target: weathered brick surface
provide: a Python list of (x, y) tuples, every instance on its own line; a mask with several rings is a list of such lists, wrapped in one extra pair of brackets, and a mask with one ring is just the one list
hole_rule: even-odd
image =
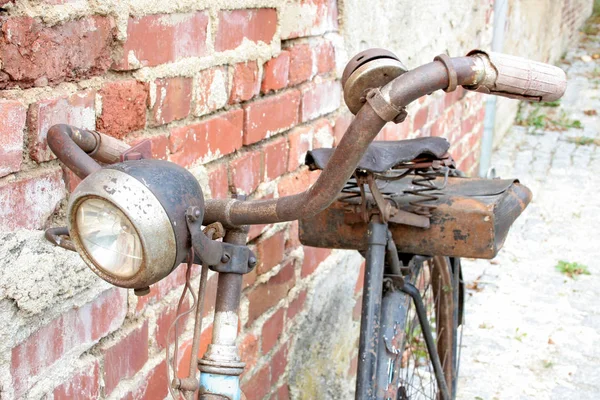
[(66, 96), (53, 99), (40, 101), (30, 106), (28, 113), (29, 149), (31, 158), (38, 162), (47, 161), (56, 158), (49, 148), (46, 140), (47, 132), (51, 126), (60, 123), (72, 125), (87, 129), (95, 129), (95, 108), (94, 110), (95, 95), (95, 91), (86, 91), (76, 93), (70, 96)]
[(240, 63), (236, 64), (233, 69), (233, 80), (229, 102), (231, 104), (245, 101), (250, 99), (259, 93), (260, 85), (260, 81), (258, 67), (256, 61), (249, 61), (251, 62)]
[(277, 12), (275, 9), (263, 8), (264, 9), (242, 10), (224, 10), (219, 12), (218, 21), (218, 28), (215, 41), (215, 51), (222, 51), (234, 49), (241, 45), (245, 39), (254, 42), (259, 42), (270, 43), (275, 33), (277, 26)]
[(154, 66), (165, 63), (174, 62), (187, 57), (199, 57), (206, 53), (206, 44), (208, 20), (207, 12), (196, 12), (192, 13), (165, 15), (150, 15), (138, 18), (130, 17), (127, 28), (127, 38), (123, 46), (121, 59), (115, 63), (114, 68), (122, 70), (133, 69), (145, 66)]
[(313, 76), (313, 53), (310, 45), (306, 43), (297, 44), (287, 49), (290, 54), (289, 81), (288, 81), (290, 85), (295, 85), (308, 80)]
[(41, 229), (46, 227), (46, 221), (55, 210), (64, 196), (64, 187), (61, 170), (57, 168), (36, 176), (0, 183), (0, 225), (4, 230), (27, 229)]
[(294, 264), (290, 262), (283, 267), (277, 274), (272, 277), (265, 283), (259, 285), (248, 294), (248, 298), (250, 302), (249, 307), (248, 324), (250, 324), (266, 311), (276, 305), (279, 301), (287, 296), (290, 289), (294, 286), (295, 280)]
[(175, 78), (169, 78), (159, 79), (155, 81), (154, 93), (149, 97), (154, 98), (154, 104), (152, 108), (152, 116), (154, 124), (160, 125), (164, 124), (187, 117), (190, 113), (192, 93), (192, 78), (177, 77)]
[(232, 188), (239, 194), (250, 194), (257, 188), (261, 181), (262, 174), (263, 156), (262, 152), (252, 151), (243, 154), (240, 158), (233, 160), (230, 164), (230, 169), (232, 180)]
[(104, 371), (105, 393), (110, 394), (122, 379), (126, 379), (132, 377), (135, 373), (141, 369), (148, 359), (148, 321), (140, 327), (127, 334), (123, 339), (106, 349), (103, 354), (104, 358)]
[(83, 399), (100, 398), (99, 361), (94, 361), (89, 367), (80, 371), (73, 376), (66, 382), (56, 387), (53, 392), (54, 399), (59, 400), (65, 400), (78, 398)]
[(111, 63), (111, 46), (114, 39), (112, 21), (109, 17), (93, 16), (51, 27), (46, 26), (38, 20), (30, 17), (17, 17), (7, 19), (1, 22), (0, 53), (2, 64), (0, 72), (0, 89), (19, 87), (43, 86), (80, 79), (102, 74), (108, 69)]
[(170, 141), (171, 160), (181, 165), (188, 166), (197, 161), (207, 161), (233, 152), (242, 146), (243, 122), (243, 110), (236, 109), (213, 117), (200, 123), (173, 129), (171, 132)]
[(4, 176), (10, 173), (19, 171), (22, 163), (23, 147), (23, 132), (26, 120), (26, 110), (20, 102), (16, 101), (0, 101), (0, 119), (2, 123), (0, 126), (0, 177)]
[(290, 52), (283, 50), (280, 55), (266, 62), (263, 67), (263, 78), (261, 86), (261, 92), (266, 93), (284, 88), (288, 85), (288, 80), (290, 64)]
[(147, 86), (139, 81), (132, 80), (107, 83), (99, 92), (102, 99), (102, 111), (97, 121), (97, 126), (98, 130), (118, 138), (122, 138), (130, 132), (144, 128), (146, 120), (147, 90)]
[[(78, 309), (74, 309), (52, 321), (37, 331), (25, 341), (12, 349), (11, 366), (14, 387), (17, 394), (22, 394), (27, 387), (30, 380), (32, 380), (47, 367), (56, 362), (67, 353), (76, 351), (80, 354), (100, 339), (120, 326), (125, 316), (126, 302), (125, 292), (121, 289), (112, 289), (100, 295), (100, 296), (92, 302)], [(87, 382), (88, 380), (82, 377), (82, 381)], [(69, 390), (67, 386), (64, 390)]]
[(251, 144), (287, 129), (298, 123), (299, 117), (300, 91), (296, 90), (290, 90), (273, 96), (269, 96), (248, 104), (244, 106), (245, 113), (244, 124), (244, 144)]
[(229, 96), (229, 91), (227, 73), (226, 67), (214, 67), (200, 72), (195, 79), (195, 108), (194, 115), (200, 116), (224, 107), (227, 103)]

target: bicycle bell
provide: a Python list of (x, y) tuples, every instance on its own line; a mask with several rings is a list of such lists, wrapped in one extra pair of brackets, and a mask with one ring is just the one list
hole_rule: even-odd
[(355, 115), (366, 101), (366, 95), (369, 89), (373, 88), (382, 87), (407, 71), (407, 69), (397, 57), (391, 52), (387, 50), (378, 48), (373, 48), (361, 52), (357, 54), (349, 61), (344, 70), (342, 77), (342, 83), (344, 95), (344, 100), (350, 111)]

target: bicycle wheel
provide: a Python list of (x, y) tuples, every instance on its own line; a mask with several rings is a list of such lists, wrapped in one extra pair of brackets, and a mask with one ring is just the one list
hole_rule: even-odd
[[(441, 399), (431, 359), (423, 337), (423, 328), (419, 322), (412, 298), (389, 282), (385, 285), (382, 309), (381, 332), (377, 374), (377, 383), (378, 399), (402, 400), (425, 399)], [(452, 262), (448, 257), (434, 257), (425, 261), (414, 256), (409, 263), (409, 273), (403, 278), (418, 289), (424, 304), (428, 323), (434, 339), (444, 375), (451, 397), (455, 398), (455, 390), (459, 356), (457, 352), (459, 320), (463, 317), (458, 307), (462, 299), (459, 294), (460, 290), (460, 262)]]

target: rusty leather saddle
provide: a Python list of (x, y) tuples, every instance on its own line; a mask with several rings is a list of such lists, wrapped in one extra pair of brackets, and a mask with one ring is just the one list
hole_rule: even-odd
[[(437, 207), (431, 212), (429, 229), (389, 222), (389, 227), (399, 252), (415, 254), (492, 259), (502, 246), (511, 225), (531, 201), (531, 190), (514, 179), (485, 179), (448, 176), (444, 189), (428, 192), (436, 198), (430, 202)], [(301, 243), (315, 247), (366, 250), (367, 223), (354, 215), (352, 203), (360, 202), (360, 197), (347, 198), (350, 191), (360, 192), (353, 177), (342, 194), (325, 210), (313, 217), (300, 220), (299, 231)], [(400, 141), (371, 143), (356, 169), (378, 174), (386, 172), (396, 166), (424, 156), (439, 158), (447, 153), (450, 144), (444, 139), (437, 136)], [(409, 210), (414, 197), (409, 193), (416, 188), (413, 174), (394, 181), (375, 180), (379, 191), (398, 208)], [(311, 170), (323, 169), (335, 149), (317, 149), (306, 154), (306, 163)], [(433, 183), (438, 187), (443, 186), (444, 177), (438, 177)], [(367, 200), (371, 193), (366, 186)]]

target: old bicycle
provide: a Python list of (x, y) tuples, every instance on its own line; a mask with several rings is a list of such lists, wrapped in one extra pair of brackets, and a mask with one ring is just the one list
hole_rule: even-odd
[(493, 258), (501, 247), (511, 225), (531, 200), (531, 192), (516, 180), (466, 178), (455, 168), (446, 139), (432, 137), (393, 142), (372, 142), (386, 122), (402, 123), (409, 103), (436, 90), (454, 91), (459, 84), (469, 90), (532, 101), (552, 101), (561, 97), (566, 87), (565, 73), (557, 67), (504, 55), (475, 51), (464, 57), (437, 56), (433, 62), (408, 71), (393, 54), (376, 48), (359, 54), (349, 61), (342, 80), (346, 105), (356, 116), (336, 149), (317, 149), (307, 154), (306, 164), (323, 172), (311, 188), (297, 195), (265, 200), (247, 200), (243, 198), (204, 200), (200, 186), (190, 172), (170, 162), (148, 159), (144, 143), (131, 147), (100, 133), (64, 125), (53, 126), (48, 133), (48, 144), (62, 162), (84, 180), (71, 195), (68, 208), (68, 228), (50, 228), (45, 235), (53, 242), (78, 252), (94, 273), (116, 286), (134, 289), (140, 296), (148, 292), (148, 287), (165, 277), (182, 263), (203, 265), (198, 294), (186, 283), (186, 288), (194, 298), (195, 325), (192, 355), (198, 350), (206, 278), (209, 268), (219, 274), (212, 341), (201, 360), (192, 360), (187, 379), (173, 379), (170, 389), (190, 398), (199, 387), (200, 399), (241, 399), (239, 376), (245, 367), (236, 346), (242, 275), (252, 270), (258, 260), (246, 245), (248, 225), (300, 220), (300, 242), (310, 246), (361, 250), (366, 259), (356, 390), (356, 399), (450, 399), (455, 396), (463, 296), (459, 257)]

